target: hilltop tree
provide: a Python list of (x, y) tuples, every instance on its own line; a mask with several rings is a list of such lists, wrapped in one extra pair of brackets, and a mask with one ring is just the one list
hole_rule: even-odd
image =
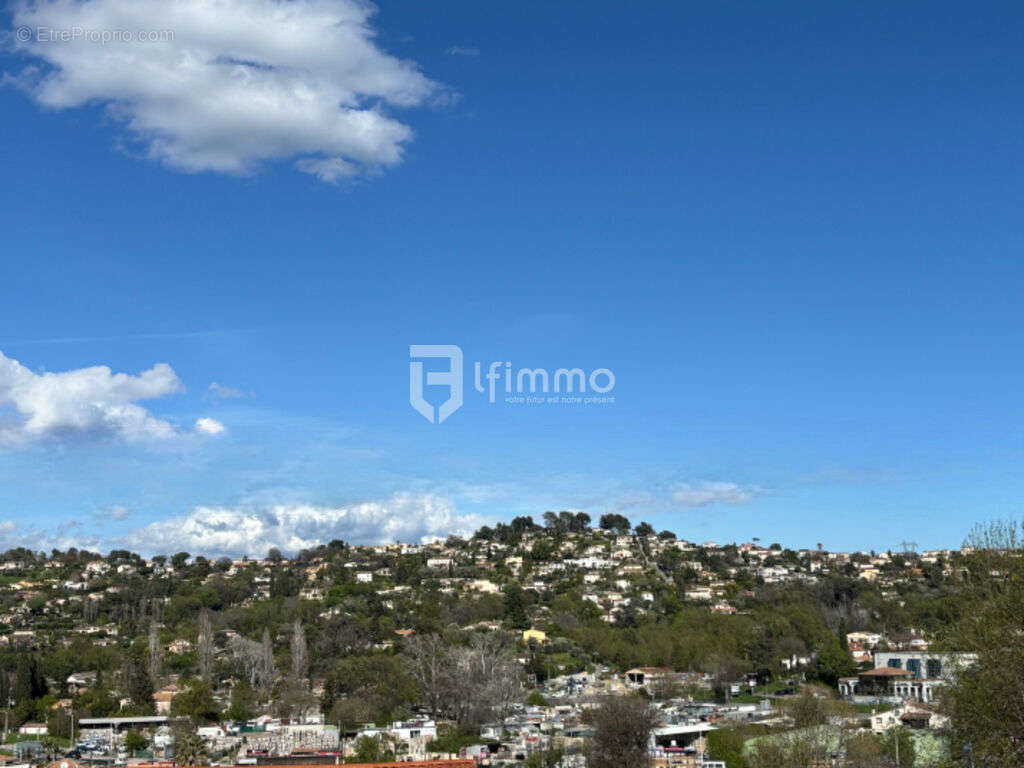
[(170, 561), (172, 567), (176, 570), (182, 570), (191, 556), (188, 552), (178, 552), (171, 556)]
[(650, 536), (655, 534), (655, 530), (653, 526), (646, 522), (641, 522), (635, 527), (634, 531), (637, 536), (644, 537)]
[(631, 526), (630, 521), (624, 515), (608, 513), (601, 516), (599, 523), (600, 529), (617, 533), (623, 535), (629, 533)]

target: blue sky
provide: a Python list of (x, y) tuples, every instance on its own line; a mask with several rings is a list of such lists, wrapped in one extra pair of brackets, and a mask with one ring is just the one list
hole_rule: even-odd
[[(249, 26), (246, 19), (283, 12), (276, 0), (233, 0), (207, 20), (201, 0), (94, 0), (7, 9), (0, 108), (3, 152), (0, 354), (0, 528), (10, 544), (261, 552), (335, 537), (363, 541), (436, 535), (548, 509), (616, 510), (695, 540), (749, 540), (842, 549), (957, 546), (974, 523), (1020, 513), (1022, 338), (1022, 11), (1012, 3), (793, 3), (380, 3), (374, 16), (348, 0), (292, 4), (289, 24)], [(615, 403), (588, 406), (490, 404), (471, 389), (472, 362), (508, 361), (517, 367), (611, 369)], [(457, 344), (467, 360), (466, 404), (441, 425), (430, 424), (409, 405), (410, 344)], [(151, 29), (175, 31), (173, 43), (41, 42), (38, 27), (137, 28), (140, 7)], [(118, 379), (81, 371), (97, 365), (134, 377), (163, 363), (149, 378)], [(191, 28), (173, 10), (193, 11)]]

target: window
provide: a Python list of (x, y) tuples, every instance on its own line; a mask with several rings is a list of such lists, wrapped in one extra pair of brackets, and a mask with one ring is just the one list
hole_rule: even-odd
[(906, 667), (908, 672), (910, 672), (916, 677), (921, 677), (921, 665), (919, 659), (908, 659)]
[(897, 669), (902, 669), (902, 659), (894, 657), (888, 660), (887, 666)]
[(940, 678), (942, 675), (942, 664), (940, 659), (929, 659), (926, 665), (928, 678)]

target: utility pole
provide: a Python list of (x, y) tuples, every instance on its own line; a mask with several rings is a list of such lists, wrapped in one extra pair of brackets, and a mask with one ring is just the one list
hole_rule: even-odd
[(899, 746), (900, 740), (899, 736), (900, 736), (899, 732), (898, 727), (894, 729), (895, 749), (895, 756), (896, 768), (900, 768)]

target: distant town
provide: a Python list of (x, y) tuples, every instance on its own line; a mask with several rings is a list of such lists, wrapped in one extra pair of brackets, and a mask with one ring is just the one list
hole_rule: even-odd
[[(339, 540), (286, 555), (275, 549), (260, 558), (210, 559), (184, 552), (146, 558), (131, 552), (9, 550), (0, 557), (0, 699), (4, 706), (5, 763), (23, 765), (331, 765), (346, 763), (576, 768), (639, 764), (664, 767), (948, 765), (955, 713), (945, 696), (979, 660), (978, 650), (959, 646), (953, 629), (977, 599), (976, 586), (1010, 578), (991, 564), (997, 554), (1019, 562), (1015, 553), (972, 546), (929, 551), (833, 552), (821, 548), (794, 550), (756, 539), (738, 544), (694, 543), (612, 513), (593, 523), (585, 512), (549, 512), (435, 542), (354, 546)], [(631, 743), (639, 761), (613, 755)]]

